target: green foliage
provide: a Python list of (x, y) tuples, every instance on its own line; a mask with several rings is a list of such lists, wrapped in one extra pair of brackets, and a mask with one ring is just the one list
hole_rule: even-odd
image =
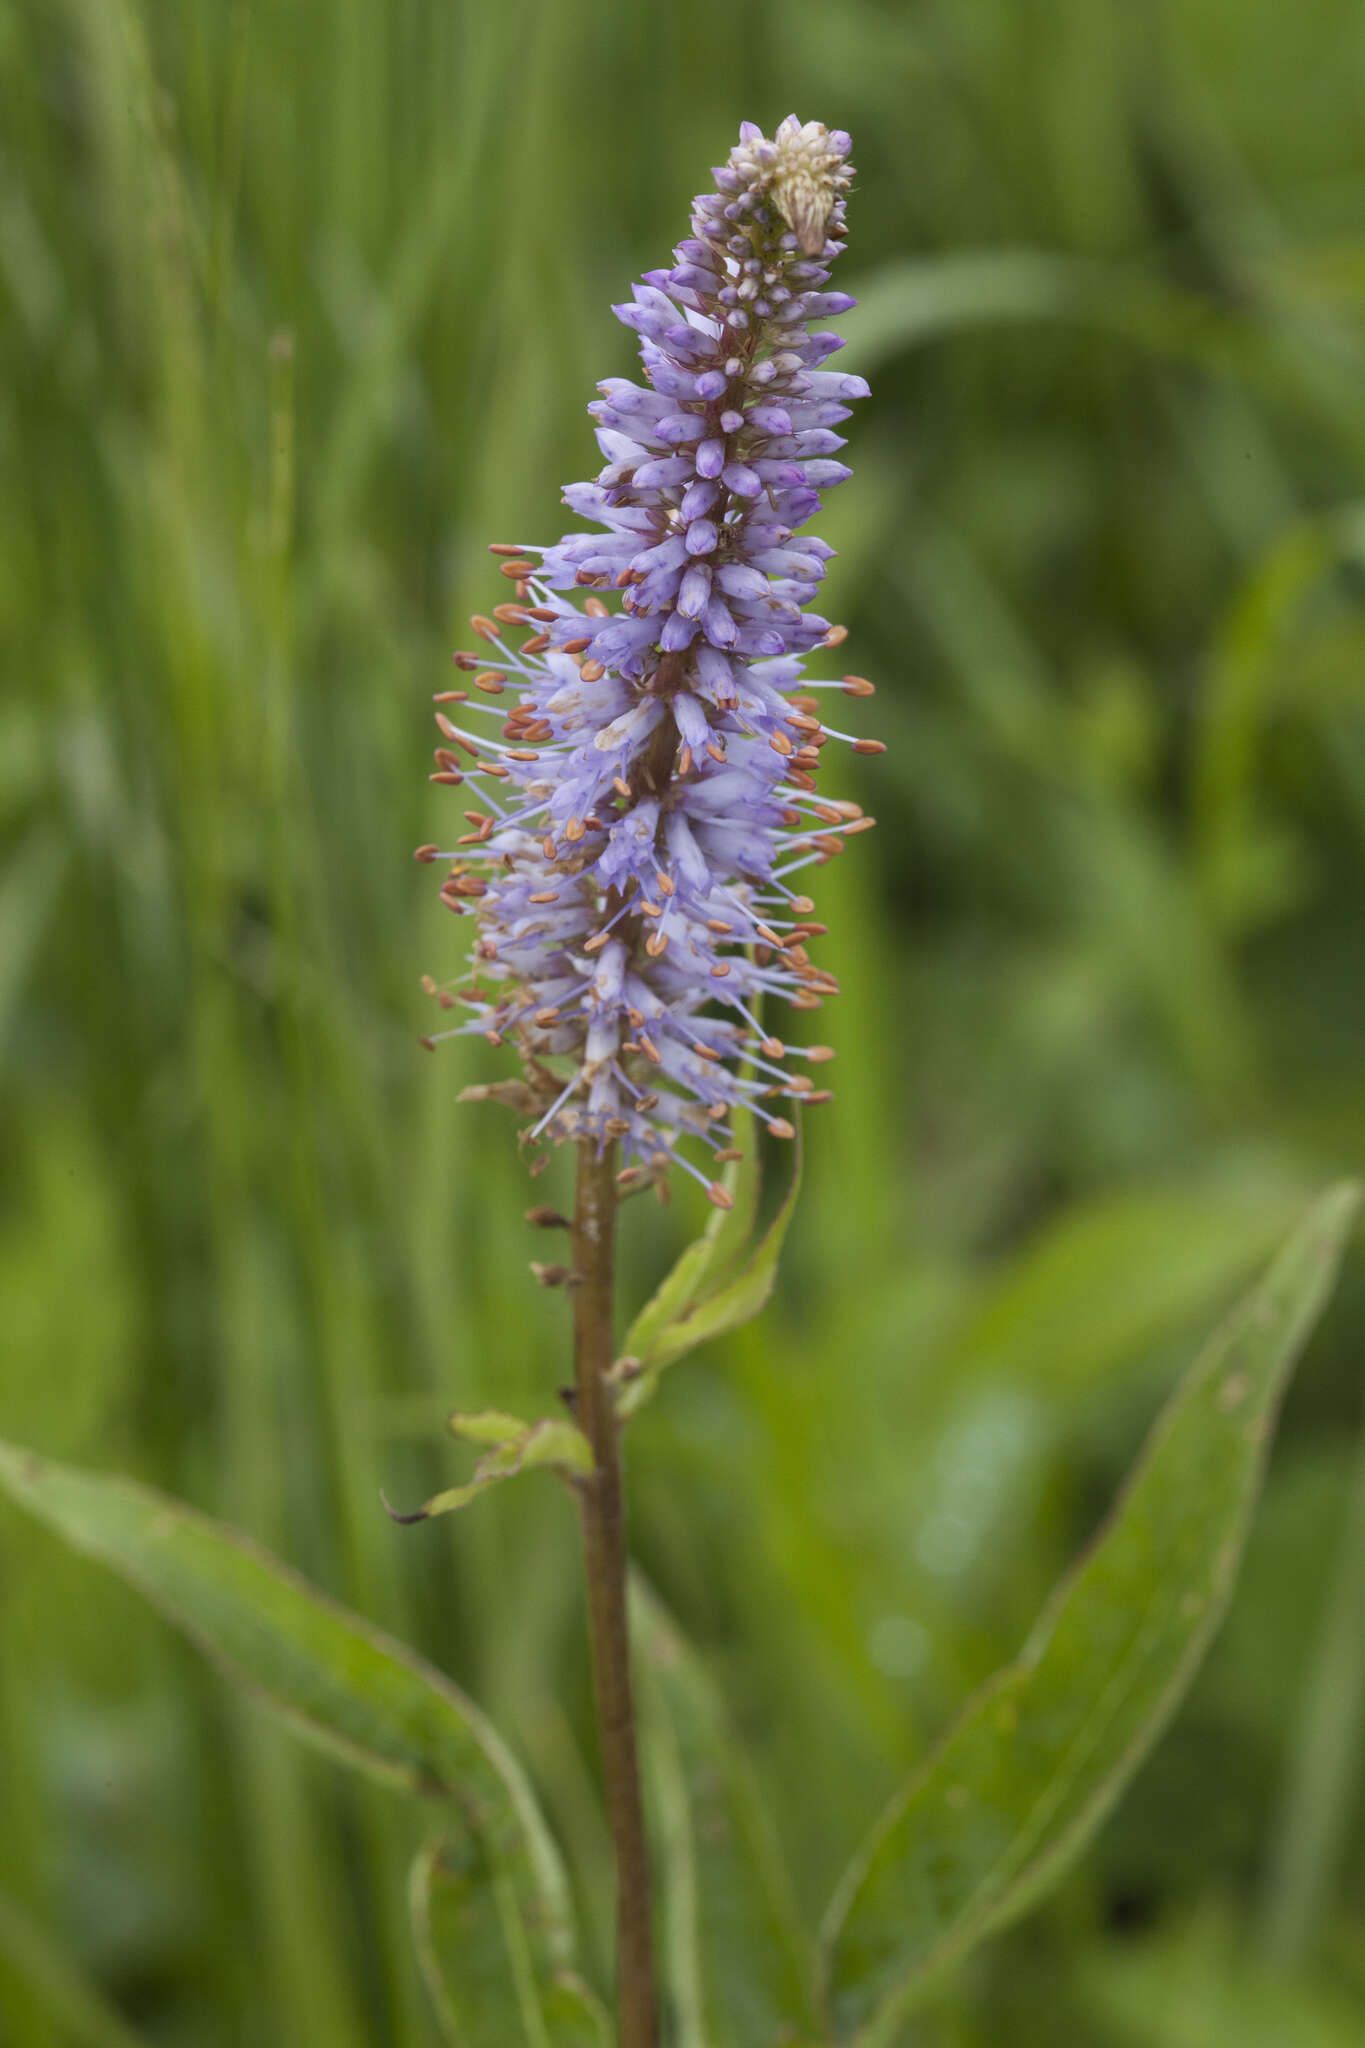
[[(795, 1208), (801, 1182), (801, 1156), (798, 1136), (789, 1183), (778, 1210), (758, 1243), (749, 1249), (749, 1236), (757, 1206), (757, 1139), (754, 1119), (749, 1116), (744, 1165), (725, 1184), (734, 1202), (733, 1211), (716, 1210), (701, 1234), (685, 1251), (630, 1327), (623, 1356), (627, 1365), (617, 1409), (626, 1418), (636, 1413), (656, 1392), (661, 1373), (697, 1346), (744, 1326), (764, 1308), (775, 1286), (780, 1255)], [(741, 1119), (738, 1136), (744, 1144), (745, 1124)]]
[[(528, 2012), (534, 2008), (541, 1987), (574, 1958), (574, 1939), (566, 1886), (555, 1850), (521, 1771), (479, 1710), (432, 1667), (320, 1594), (244, 1537), (145, 1487), (60, 1466), (11, 1446), (0, 1445), (0, 1485), (75, 1546), (123, 1575), (242, 1685), (301, 1734), (405, 1791), (444, 1796), (474, 1838), (468, 1852), (480, 1862), (477, 1889), (491, 1888)], [(547, 2048), (543, 2029), (533, 2046)]]
[(1261, 1283), (1231, 1315), (1168, 1403), (1109, 1523), (1049, 1604), (1016, 1664), (994, 1678), (891, 1806), (841, 1885), (824, 1933), (825, 1989), (839, 2034), (872, 2048), (886, 2041), (940, 1971), (1029, 1903), (1086, 1843), (1170, 1718), (1228, 1604), (1286, 1379), (1327, 1297), (1359, 1199), (1358, 1188), (1336, 1188), (1315, 1205)]
[(809, 1999), (809, 1937), (803, 1928), (772, 1823), (702, 1665), (646, 1585), (635, 1582), (631, 1610), (643, 1677), (641, 1708), (647, 1773), (656, 1808), (668, 2002), (677, 2048), (762, 2048), (801, 2027), (813, 2037), (816, 2030)]
[(536, 1469), (553, 1470), (570, 1479), (593, 1471), (592, 1448), (575, 1424), (555, 1417), (531, 1423), (492, 1409), (473, 1414), (453, 1414), (446, 1425), (454, 1435), (468, 1441), (489, 1445), (469, 1482), (435, 1495), (413, 1514), (396, 1514), (394, 1519), (406, 1523), (417, 1522), (461, 1508), (494, 1484)]
[[(252, 1534), (456, 1678), (517, 1741), (577, 1881), (587, 1976), (609, 1982), (608, 1880), (565, 1504), (551, 1484), (492, 1488), (474, 1513), (401, 1532), (382, 1515), (446, 1484), (450, 1408), (549, 1415), (566, 1374), (566, 1299), (528, 1284), (527, 1203), (569, 1201), (562, 1160), (529, 1189), (498, 1110), (456, 1107), (458, 1090), (507, 1072), (481, 1040), (422, 1055), (420, 971), (455, 972), (458, 934), (407, 853), (450, 821), (422, 778), (426, 705), (492, 586), (486, 541), (557, 531), (556, 487), (592, 462), (587, 398), (632, 352), (606, 308), (683, 233), (683, 207), (742, 118), (833, 118), (856, 139), (848, 366), (873, 380), (823, 532), (837, 549), (820, 607), (848, 625), (847, 663), (879, 685), (858, 726), (892, 743), (876, 762), (826, 756), (825, 779), (880, 823), (813, 882), (843, 996), (810, 1024), (837, 1049), (775, 1295), (761, 1319), (696, 1351), (629, 1431), (631, 1539), (652, 1583), (725, 1690), (807, 1919), (827, 1901), (840, 1848), (1023, 1633), (1125, 1470), (1161, 1390), (1307, 1195), (1365, 1161), (1365, 630), (1357, 532), (1365, 485), (1365, 175), (1356, 0), (1189, 0), (1159, 8), (1048, 0), (435, 6), (432, 0), (11, 0), (0, 15), (0, 1434), (82, 1467), (126, 1467)], [(150, 2043), (435, 2047), (404, 1902), (410, 1803), (329, 1768), (211, 1682), (123, 1589), (0, 1504), (0, 1890)], [(909, 2023), (914, 2047), (1130, 2048), (1245, 2028), (1354, 2048), (1362, 1969), (1360, 1362), (1365, 1316), (1358, 1261), (1291, 1399), (1229, 1622), (1139, 1787), (1023, 1935), (1002, 1934)], [(706, 1213), (688, 1188), (624, 1210), (622, 1331)], [(38, 1982), (0, 1951), (0, 2011), (14, 2048), (66, 2048)]]

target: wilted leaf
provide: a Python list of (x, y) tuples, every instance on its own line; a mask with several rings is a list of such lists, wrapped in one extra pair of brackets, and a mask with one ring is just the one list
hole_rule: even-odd
[(536, 1983), (543, 1987), (575, 1958), (571, 1911), (560, 1861), (520, 1768), (478, 1708), (433, 1667), (327, 1597), (246, 1537), (151, 1489), (122, 1478), (87, 1473), (0, 1443), (0, 1485), (76, 1547), (119, 1572), (253, 1695), (319, 1745), (402, 1789), (447, 1796), (476, 1838), (477, 1848), (515, 1908)]
[(840, 2038), (871, 2048), (892, 2038), (894, 2027), (936, 1975), (1029, 1902), (1089, 1838), (1167, 1722), (1228, 1603), (1279, 1400), (1300, 1347), (1326, 1299), (1359, 1194), (1340, 1186), (1315, 1203), (1260, 1283), (1231, 1315), (1166, 1406), (1106, 1528), (1050, 1601), (1019, 1660), (992, 1680), (894, 1801), (847, 1873), (830, 1910), (822, 1941), (823, 1988)]

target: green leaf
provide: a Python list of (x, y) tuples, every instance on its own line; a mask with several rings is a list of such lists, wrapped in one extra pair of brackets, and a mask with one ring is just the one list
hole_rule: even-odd
[(436, 1669), (324, 1595), (245, 1536), (137, 1482), (60, 1465), (13, 1446), (0, 1444), (0, 1485), (79, 1550), (110, 1566), (146, 1596), (228, 1673), (300, 1734), (398, 1788), (448, 1797), (516, 1907), (537, 1984), (550, 1984), (556, 1971), (573, 1965), (575, 1945), (568, 1892), (558, 1855), (520, 1768), (478, 1708)]
[(537, 1985), (517, 1904), (504, 1880), (490, 1867), (480, 1843), (467, 1836), (459, 1842), (435, 1837), (417, 1853), (409, 1879), (409, 1903), (418, 1961), (447, 2048), (508, 2048), (518, 2038), (538, 2048), (610, 2048), (610, 2022), (595, 1994), (571, 1971), (559, 1970), (548, 1984)]
[(647, 1363), (662, 1333), (691, 1310), (708, 1279), (724, 1273), (726, 1264), (741, 1254), (751, 1238), (757, 1211), (761, 1176), (757, 1126), (752, 1111), (740, 1109), (733, 1114), (735, 1145), (744, 1154), (741, 1160), (728, 1162), (721, 1176), (721, 1184), (732, 1201), (730, 1209), (713, 1209), (701, 1234), (686, 1248), (648, 1303), (638, 1313), (625, 1339), (624, 1354)]
[(708, 1293), (694, 1291), (687, 1307), (667, 1320), (651, 1322), (646, 1331), (647, 1345), (642, 1351), (636, 1342), (638, 1319), (627, 1340), (626, 1354), (639, 1362), (633, 1377), (623, 1383), (618, 1399), (618, 1411), (625, 1419), (635, 1414), (656, 1391), (661, 1372), (697, 1346), (742, 1325), (763, 1309), (773, 1290), (780, 1254), (794, 1210), (802, 1176), (799, 1131), (795, 1143), (791, 1182), (781, 1206), (757, 1248), (733, 1276)]
[(1167, 1405), (1106, 1527), (1051, 1599), (1017, 1662), (995, 1676), (893, 1802), (846, 1874), (827, 1917), (821, 1945), (822, 1994), (841, 2037), (866, 2048), (883, 2043), (940, 1972), (1029, 1903), (1088, 1840), (1168, 1721), (1228, 1603), (1266, 1457), (1278, 1403), (1298, 1353), (1327, 1297), (1359, 1196), (1356, 1188), (1342, 1185), (1317, 1200), (1261, 1281), (1228, 1318)]
[(652, 1592), (637, 1577), (632, 1584), (632, 1618), (639, 1650), (645, 1758), (661, 1835), (666, 1977), (677, 2048), (772, 2048), (773, 2042), (792, 2040), (796, 2023), (815, 2032), (808, 1988), (810, 1941), (803, 1929), (774, 1832), (707, 1674)]
[(0, 1954), (36, 1994), (42, 2008), (65, 2029), (61, 2038), (84, 2048), (144, 2048), (143, 2038), (123, 2019), (48, 1932), (13, 1899), (0, 1892)]
[(448, 1418), (448, 1428), (459, 1437), (493, 1446), (478, 1463), (470, 1482), (441, 1492), (412, 1513), (399, 1513), (384, 1503), (393, 1520), (408, 1525), (459, 1509), (500, 1481), (534, 1469), (553, 1469), (568, 1477), (584, 1476), (593, 1470), (593, 1455), (587, 1439), (571, 1421), (553, 1417), (529, 1424), (512, 1415), (490, 1410), (468, 1415), (454, 1414)]

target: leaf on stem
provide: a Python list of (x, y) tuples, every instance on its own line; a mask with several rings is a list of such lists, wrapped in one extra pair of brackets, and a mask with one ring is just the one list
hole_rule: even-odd
[(734, 1211), (716, 1211), (700, 1237), (686, 1249), (651, 1301), (637, 1316), (627, 1336), (624, 1351), (631, 1363), (630, 1378), (623, 1378), (617, 1406), (623, 1420), (633, 1416), (655, 1394), (661, 1372), (698, 1345), (738, 1327), (760, 1312), (772, 1293), (783, 1243), (795, 1208), (801, 1177), (800, 1136), (796, 1138), (790, 1185), (780, 1207), (758, 1245), (746, 1256), (758, 1200), (757, 1144), (751, 1115), (738, 1179), (726, 1188), (735, 1193)]
[(450, 1415), (447, 1426), (453, 1434), (467, 1441), (490, 1445), (467, 1483), (441, 1492), (411, 1513), (399, 1513), (384, 1503), (393, 1521), (410, 1525), (462, 1508), (481, 1493), (501, 1481), (535, 1469), (552, 1469), (569, 1478), (585, 1476), (593, 1470), (593, 1455), (586, 1437), (571, 1421), (550, 1417), (530, 1424), (501, 1410)]
[(1166, 1406), (1106, 1526), (1051, 1599), (1017, 1662), (993, 1678), (895, 1799), (856, 1857), (831, 1906), (821, 1940), (821, 1991), (839, 2039), (879, 2048), (939, 1974), (1028, 1904), (1083, 1848), (1171, 1717), (1228, 1603), (1283, 1390), (1299, 1351), (1327, 1297), (1360, 1193), (1342, 1185), (1314, 1203), (1267, 1273), (1227, 1319)]
[(558, 1972), (574, 1965), (575, 1938), (567, 1885), (558, 1854), (520, 1767), (478, 1708), (435, 1668), (313, 1587), (248, 1538), (166, 1496), (132, 1481), (64, 1466), (0, 1443), (0, 1486), (75, 1547), (117, 1571), (255, 1697), (313, 1742), (400, 1789), (445, 1797), (475, 1840), (468, 1849), (492, 1875), (507, 1914), (513, 1914), (537, 1999), (548, 2000)]

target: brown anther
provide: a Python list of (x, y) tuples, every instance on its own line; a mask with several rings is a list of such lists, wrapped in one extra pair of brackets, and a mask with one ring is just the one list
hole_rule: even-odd
[(723, 748), (714, 742), (707, 742), (704, 750), (712, 760), (721, 765), (725, 764), (727, 757)]
[(535, 635), (523, 642), (521, 652), (526, 655), (535, 654), (543, 651), (550, 646), (549, 635), (541, 633)]
[(584, 652), (591, 644), (591, 636), (584, 636), (561, 644), (561, 651), (573, 656)]
[(787, 1084), (789, 1092), (799, 1095), (803, 1095), (807, 1093), (813, 1088), (814, 1084), (810, 1077), (805, 1075), (790, 1076)]
[(529, 608), (527, 616), (532, 620), (545, 623), (555, 622), (559, 615), (552, 607), (534, 606)]
[(603, 664), (596, 660), (589, 660), (582, 664), (581, 675), (586, 682), (593, 682), (601, 678), (605, 671)]
[(452, 659), (455, 666), (462, 671), (468, 672), (478, 669), (481, 665), (480, 659), (477, 655), (461, 651), (453, 654)]
[(633, 1040), (622, 1041), (620, 1051), (627, 1053), (639, 1053), (641, 1049), (638, 1043)]
[(545, 860), (554, 860), (556, 852), (555, 842), (552, 836), (546, 834), (541, 843), (541, 850)]
[(661, 893), (666, 897), (672, 897), (675, 892), (675, 886), (671, 878), (665, 873), (661, 871), (656, 871), (656, 884)]
[(506, 681), (505, 677), (497, 672), (489, 671), (475, 676), (475, 688), (489, 695), (499, 695), (504, 692)]
[(631, 1127), (629, 1118), (613, 1117), (606, 1120), (603, 1126), (605, 1134), (611, 1137), (618, 1137), (627, 1135)]
[(534, 762), (540, 758), (539, 751), (529, 748), (508, 748), (507, 758), (521, 762)]
[(755, 947), (755, 959), (758, 966), (766, 968), (770, 964), (772, 957), (772, 949), (766, 946), (760, 945)]
[(868, 679), (854, 675), (848, 675), (843, 678), (842, 687), (845, 694), (858, 697), (868, 697), (875, 694), (875, 685)]
[(791, 898), (791, 907), (800, 917), (814, 912), (815, 906), (814, 900), (808, 896), (802, 895)]
[(500, 564), (500, 573), (505, 577), (519, 581), (534, 573), (534, 565), (524, 560), (512, 560)]
[(624, 799), (629, 800), (632, 794), (629, 784), (621, 776), (615, 776), (612, 782), (612, 787), (615, 792)]
[(784, 944), (781, 938), (766, 925), (758, 922), (755, 927), (760, 938), (767, 942), (771, 946), (781, 950)]
[(650, 1038), (642, 1032), (639, 1036), (639, 1046), (651, 1063), (658, 1065), (662, 1065), (662, 1056)]
[(638, 1098), (636, 1105), (637, 1113), (647, 1113), (658, 1107), (660, 1096), (656, 1093), (651, 1092)]
[(691, 1049), (695, 1055), (711, 1062), (718, 1062), (721, 1056), (718, 1052), (700, 1042), (693, 1042)]
[(583, 820), (576, 817), (571, 817), (566, 824), (564, 830), (564, 836), (571, 844), (576, 843), (584, 837), (585, 827)]
[(438, 847), (433, 843), (428, 843), (420, 846), (414, 851), (414, 859), (421, 863), (430, 863), (436, 859), (439, 851)]
[(719, 1103), (710, 1107), (706, 1112), (706, 1120), (713, 1123), (723, 1121), (729, 1113), (729, 1106), (724, 1103)]
[(720, 1210), (733, 1210), (734, 1203), (732, 1195), (718, 1182), (712, 1182), (707, 1186), (705, 1191), (709, 1201)]
[(770, 1037), (763, 1040), (761, 1048), (766, 1056), (775, 1060), (780, 1060), (786, 1057), (786, 1047), (780, 1039)]
[(498, 1049), (503, 1043), (503, 1038), (499, 1032), (491, 1028), (486, 1030), (482, 1034), (490, 1045)]
[(515, 544), (495, 544), (488, 544), (488, 552), (496, 556), (515, 558), (522, 558), (524, 550)]
[(795, 710), (788, 715), (787, 723), (790, 728), (799, 732), (813, 734), (823, 730), (820, 719)]
[(844, 836), (849, 837), (873, 829), (876, 824), (875, 818), (865, 816), (865, 817), (849, 822), (844, 829)]
[(812, 695), (804, 693), (797, 693), (790, 696), (787, 700), (794, 709), (816, 718), (818, 723), (819, 707), (817, 699)]
[(717, 919), (707, 919), (705, 928), (718, 935), (729, 935), (735, 929), (732, 923)]
[(807, 1106), (815, 1106), (833, 1100), (833, 1091), (827, 1089), (811, 1092), (803, 1097), (803, 1103)]
[(449, 991), (441, 990), (437, 995), (438, 1005), (444, 1012), (456, 1007), (456, 999)]
[(767, 1125), (768, 1132), (775, 1138), (782, 1139), (792, 1139), (795, 1135), (795, 1127), (787, 1120), (783, 1118), (772, 1118)]
[(841, 624), (831, 625), (821, 644), (827, 648), (833, 648), (843, 643), (848, 637), (848, 628)]
[(457, 771), (449, 770), (444, 770), (429, 775), (429, 781), (441, 785), (458, 785), (464, 782), (464, 776)]
[(432, 701), (437, 704), (468, 702), (468, 693), (461, 690), (449, 690), (435, 693)]
[(658, 958), (664, 953), (668, 945), (668, 935), (663, 932), (654, 932), (645, 940), (645, 949), (650, 958)]
[(558, 891), (541, 891), (529, 896), (528, 901), (533, 904), (546, 904), (558, 901)]
[(503, 623), (516, 625), (525, 623), (528, 615), (524, 605), (506, 602), (494, 607), (493, 617)]
[(437, 985), (431, 975), (423, 974), (420, 979), (420, 985), (424, 993), (433, 997), (437, 991)]
[(719, 1151), (714, 1155), (717, 1163), (737, 1163), (743, 1160), (744, 1154), (740, 1148), (731, 1147)]
[(794, 751), (793, 742), (782, 731), (775, 731), (770, 735), (769, 740), (770, 747), (781, 755), (786, 756), (792, 755)]
[(852, 743), (851, 751), (856, 754), (867, 755), (878, 755), (885, 754), (887, 750), (886, 743), (873, 739), (859, 739)]
[(835, 1055), (834, 1048), (827, 1045), (812, 1045), (803, 1049), (803, 1055), (810, 1063), (823, 1063), (833, 1059)]
[(637, 1165), (632, 1165), (620, 1170), (615, 1177), (618, 1185), (626, 1187), (631, 1187), (643, 1178), (643, 1169)]
[(622, 589), (629, 587), (635, 580), (634, 573), (627, 567), (619, 573), (615, 579), (615, 588)]
[(817, 786), (812, 776), (804, 771), (796, 768), (789, 771), (787, 779), (799, 789), (807, 793), (814, 792)]
[(789, 998), (790, 1006), (795, 1009), (812, 1009), (821, 1007), (821, 1000), (819, 996), (807, 990), (800, 990)]
[(609, 931), (599, 931), (583, 943), (583, 951), (587, 953), (594, 953), (601, 950), (606, 944), (610, 936)]
[(499, 636), (494, 622), (489, 618), (479, 613), (471, 616), (470, 624), (474, 632), (485, 639), (491, 641), (496, 641)]
[(678, 757), (677, 764), (677, 772), (680, 777), (684, 777), (690, 773), (693, 763), (693, 758), (691, 746), (685, 744)]
[(423, 1035), (417, 1040), (423, 1049), (434, 1052), (436, 1048), (436, 1043), (434, 1039), (429, 1036)]
[(559, 1020), (560, 1012), (557, 1006), (549, 1006), (536, 1011), (533, 1018), (533, 1022), (538, 1028), (545, 1029), (551, 1028)]
[(710, 969), (711, 978), (723, 978), (729, 975), (731, 971), (731, 963), (727, 961), (719, 961), (713, 963)]
[(584, 607), (585, 615), (596, 618), (604, 618), (610, 616), (608, 606), (599, 599), (594, 597), (590, 597), (585, 602)]

